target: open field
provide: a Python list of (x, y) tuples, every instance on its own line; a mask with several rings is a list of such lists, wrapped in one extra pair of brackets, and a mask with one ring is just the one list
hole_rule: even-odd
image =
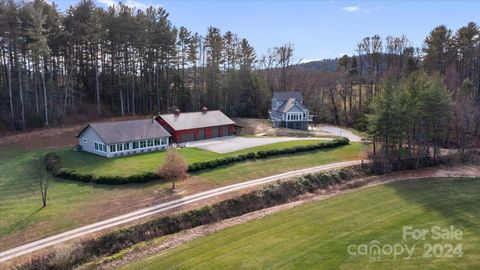
[[(477, 269), (480, 253), (478, 246), (480, 239), (480, 179), (454, 178), (440, 178), (399, 181), (345, 193), (329, 199), (306, 204), (203, 237), (161, 254), (155, 255), (129, 265), (124, 269), (219, 269), (227, 267), (233, 269), (417, 269)], [(403, 226), (411, 226), (422, 229), (430, 229), (434, 226), (448, 229), (451, 224), (464, 232), (461, 240), (432, 240), (431, 233), (423, 240), (416, 240), (410, 237), (402, 241)], [(409, 260), (406, 251), (395, 259), (393, 254), (370, 258), (369, 255), (352, 255), (347, 251), (350, 245), (356, 245), (352, 250), (363, 244), (369, 245), (374, 240), (378, 241), (380, 246), (397, 244), (406, 245), (411, 249), (415, 245), (412, 255)], [(456, 245), (461, 243), (463, 253), (453, 253), (452, 257), (424, 257), (426, 244)]]
[[(144, 184), (133, 184), (122, 186), (107, 186), (63, 180), (55, 180), (48, 192), (48, 207), (41, 209), (41, 197), (38, 185), (38, 178), (44, 171), (43, 154), (56, 149), (29, 150), (13, 148), (0, 149), (0, 201), (0, 251), (8, 248), (83, 225), (153, 205), (162, 201), (176, 198), (218, 186), (283, 172), (334, 162), (357, 159), (362, 155), (363, 144), (354, 143), (346, 146), (318, 151), (238, 163), (213, 170), (207, 170), (194, 174), (188, 179), (179, 183), (178, 189), (181, 194), (171, 194), (166, 187), (171, 185), (155, 181)], [(180, 150), (190, 162), (195, 162), (195, 158), (216, 158), (221, 155), (201, 150), (185, 148)], [(161, 162), (160, 152), (130, 157), (138, 159), (138, 165), (150, 162), (151, 169)], [(87, 162), (86, 172), (94, 169), (95, 161)], [(116, 168), (111, 168), (111, 172), (127, 166), (128, 161)], [(62, 148), (60, 152), (67, 155), (75, 152)], [(257, 150), (270, 149), (275, 145), (265, 145)], [(76, 159), (77, 166), (82, 167), (82, 159)], [(83, 153), (75, 153), (84, 155), (97, 159), (94, 155)], [(97, 157), (101, 161), (111, 161), (104, 158)], [(288, 143), (300, 143), (298, 141)]]

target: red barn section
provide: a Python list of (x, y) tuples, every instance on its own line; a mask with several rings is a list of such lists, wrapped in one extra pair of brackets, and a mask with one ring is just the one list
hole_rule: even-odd
[(219, 110), (209, 111), (204, 107), (201, 112), (195, 112), (181, 113), (178, 109), (172, 114), (166, 114), (160, 115), (156, 118), (157, 122), (165, 128), (172, 136), (172, 141), (179, 143), (213, 138), (218, 137), (233, 135), (235, 131), (234, 122)]

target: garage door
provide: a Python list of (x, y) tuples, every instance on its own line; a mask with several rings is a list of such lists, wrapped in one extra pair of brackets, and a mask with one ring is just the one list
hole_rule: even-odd
[(212, 138), (217, 137), (219, 137), (219, 127), (213, 127), (211, 128), (212, 132)]
[(228, 127), (222, 127), (221, 130), (221, 136), (228, 136), (229, 135), (228, 131)]
[(187, 134), (182, 134), (180, 140), (180, 142), (183, 142), (194, 141), (195, 139), (194, 133), (185, 133)]
[(197, 139), (201, 140), (205, 139), (205, 129), (200, 129), (199, 132), (199, 138)]

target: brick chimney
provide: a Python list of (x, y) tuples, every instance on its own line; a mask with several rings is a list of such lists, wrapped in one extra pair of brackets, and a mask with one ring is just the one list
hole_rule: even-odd
[(208, 108), (205, 106), (201, 109), (202, 113), (204, 113), (204, 114), (208, 112)]
[(181, 112), (177, 107), (173, 112), (173, 113), (175, 116), (179, 116)]

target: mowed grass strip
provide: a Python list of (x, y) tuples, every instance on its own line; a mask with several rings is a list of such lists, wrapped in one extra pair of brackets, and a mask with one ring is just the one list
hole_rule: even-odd
[[(165, 253), (146, 258), (125, 267), (124, 269), (321, 269), (478, 269), (480, 233), (480, 179), (423, 179), (396, 182), (347, 193), (322, 201), (307, 204), (213, 234), (188, 243)], [(417, 246), (410, 260), (403, 260), (405, 254), (395, 259), (391, 256), (383, 255), (379, 261), (371, 261), (369, 256), (350, 255), (347, 250), (349, 245), (369, 244), (374, 239), (382, 245), (398, 243)], [(428, 236), (425, 241), (409, 239), (402, 241), (402, 227), (407, 226), (429, 229), (433, 226), (440, 226), (446, 228), (451, 225), (463, 230), (464, 234), (462, 241), (432, 240)], [(444, 258), (423, 258), (425, 243), (462, 244), (464, 253), (462, 257)]]
[(324, 149), (288, 155), (277, 156), (264, 159), (252, 160), (231, 164), (233, 165), (222, 166), (211, 170), (203, 170), (197, 173), (191, 175), (200, 177), (204, 180), (216, 184), (227, 184), (252, 179), (264, 177), (275, 174), (332, 163), (358, 159), (362, 158), (364, 144), (354, 142), (347, 145), (329, 149)]
[[(140, 173), (153, 171), (162, 164), (165, 156), (165, 151), (152, 152), (148, 153), (130, 156), (113, 158), (105, 158), (90, 153), (82, 152), (74, 152), (69, 149), (57, 151), (65, 168), (71, 169), (81, 173), (87, 173), (99, 176), (105, 175), (106, 176), (119, 175), (126, 176)], [(246, 149), (238, 151), (222, 154), (195, 148), (183, 148), (178, 150), (181, 155), (184, 156), (189, 164), (211, 160), (224, 157), (240, 155), (245, 153), (277, 149), (289, 148), (320, 143), (329, 141), (305, 139), (307, 140), (299, 140), (275, 143)]]
[[(136, 209), (147, 206), (147, 202), (151, 202), (163, 197), (166, 189), (170, 187), (170, 183), (155, 181), (143, 184), (131, 184), (119, 186), (110, 186), (57, 179), (51, 185), (48, 192), (48, 206), (42, 209), (38, 178), (45, 170), (43, 156), (53, 149), (30, 151), (10, 148), (0, 150), (0, 194), (0, 250), (2, 250), (41, 238), (124, 213), (130, 209)], [(250, 162), (241, 162), (213, 170), (208, 170), (194, 174), (194, 179), (189, 183), (197, 183), (203, 186), (220, 185), (242, 181), (295, 169), (358, 158), (361, 154), (364, 145), (354, 143), (338, 148), (259, 160)], [(151, 164), (152, 168), (162, 161), (155, 158), (158, 153), (140, 155), (135, 166), (142, 166), (142, 160)], [(211, 152), (194, 149), (182, 149), (193, 155), (193, 151), (201, 151), (201, 155), (208, 156)], [(94, 155), (86, 154), (88, 159), (87, 163), (95, 166), (91, 159)], [(58, 149), (65, 154), (75, 153), (70, 150)], [(82, 158), (76, 158), (75, 162), (81, 167)], [(98, 158), (102, 161), (115, 161), (115, 159)], [(114, 172), (113, 167), (105, 166)], [(128, 162), (121, 165), (129, 166)], [(187, 185), (181, 188), (189, 189)], [(179, 186), (185, 185), (180, 181)]]

